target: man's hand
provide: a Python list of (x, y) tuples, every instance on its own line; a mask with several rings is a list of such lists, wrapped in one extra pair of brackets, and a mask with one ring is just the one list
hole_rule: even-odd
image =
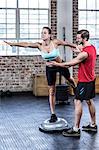
[(61, 63), (59, 63), (55, 61), (54, 61), (47, 62), (47, 65), (50, 66), (56, 66), (68, 68), (70, 66), (67, 66), (65, 62)]
[(61, 66), (62, 64), (63, 63), (59, 63), (55, 61), (52, 61), (49, 63), (55, 66)]

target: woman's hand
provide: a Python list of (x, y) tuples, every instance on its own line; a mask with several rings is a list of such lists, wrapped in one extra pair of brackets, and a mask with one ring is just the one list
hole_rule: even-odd
[(77, 47), (80, 51), (81, 53), (83, 49), (83, 46), (82, 45), (78, 45)]
[(11, 46), (12, 46), (14, 45), (10, 42), (4, 41), (5, 43)]
[(81, 52), (83, 47), (80, 45), (76, 45), (76, 48), (72, 48), (71, 47), (72, 51), (79, 53)]

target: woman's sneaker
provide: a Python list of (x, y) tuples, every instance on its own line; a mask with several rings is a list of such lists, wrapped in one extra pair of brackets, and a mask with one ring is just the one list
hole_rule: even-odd
[(97, 125), (93, 126), (92, 126), (89, 124), (85, 126), (82, 126), (82, 131), (90, 131), (97, 132), (97, 128), (98, 130)]
[(49, 122), (52, 123), (56, 122), (57, 121), (57, 117), (56, 114), (52, 114), (50, 119)]

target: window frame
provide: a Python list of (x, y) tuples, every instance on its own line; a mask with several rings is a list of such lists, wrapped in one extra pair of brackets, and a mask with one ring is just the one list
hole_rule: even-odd
[[(99, 41), (99, 35), (97, 35), (97, 26), (99, 26), (99, 23), (97, 23), (97, 17), (98, 19), (97, 14), (98, 11), (99, 13), (99, 8), (97, 8), (97, 0), (95, 0), (95, 8), (89, 8), (91, 9), (87, 8), (88, 2), (87, 4), (87, 0), (85, 0), (85, 4), (86, 2), (85, 6), (86, 6), (84, 9), (83, 5), (81, 9), (80, 7), (79, 9), (80, 3), (82, 1), (78, 0), (78, 13), (79, 11), (78, 15), (79, 13), (78, 18), (79, 18), (78, 21), (79, 19), (78, 24), (78, 28), (79, 30), (83, 28), (80, 28), (81, 25), (82, 27), (85, 26), (85, 29), (88, 29), (90, 33), (91, 34), (95, 33), (93, 34), (95, 35), (90, 37), (90, 42), (95, 45), (95, 46), (97, 50), (97, 55), (99, 55), (99, 43), (98, 45)], [(93, 24), (93, 21), (90, 21), (88, 24), (88, 12), (95, 12), (95, 16), (94, 17), (95, 22)], [(81, 24), (80, 21), (80, 12), (85, 12), (86, 13), (86, 17), (84, 18), (86, 18), (84, 22), (86, 22)], [(94, 31), (90, 30), (89, 30), (88, 26), (93, 26), (94, 28), (93, 27)]]
[[(23, 41), (34, 41), (32, 42), (39, 41), (40, 39), (40, 32), (43, 26), (49, 26), (50, 19), (49, 15), (50, 11), (48, 6), (48, 8), (27, 8), (29, 7), (25, 8), (21, 8), (21, 6), (19, 9), (18, 4), (19, 6), (18, 1), (20, 0), (16, 0), (17, 2), (17, 6), (13, 8), (11, 7), (12, 8), (3, 7), (5, 8), (0, 8), (0, 10), (5, 10), (6, 12), (6, 16), (5, 20), (7, 20), (7, 14), (7, 10), (15, 10), (15, 38), (7, 38), (7, 25), (10, 25), (10, 23), (7, 23), (7, 21), (4, 24), (6, 28), (5, 27), (6, 32), (5, 30), (6, 37), (2, 38), (0, 38), (1, 43), (0, 44), (1, 49), (0, 52), (0, 56), (5, 55), (5, 56), (12, 55), (29, 55), (29, 53), (27, 54), (28, 53), (24, 54), (20, 53), (20, 48), (18, 47), (10, 47), (3, 42), (3, 40), (12, 41), (18, 42)], [(22, 22), (20, 25), (20, 17), (21, 19), (20, 13), (22, 9), (24, 11), (25, 9), (28, 13), (28, 15), (30, 15), (29, 12), (30, 10), (34, 11), (36, 10), (38, 11), (38, 23), (36, 23), (38, 32), (37, 35), (38, 37), (37, 38), (29, 37), (29, 35), (31, 35), (28, 31), (27, 33), (28, 37), (21, 37), (21, 28)], [(41, 14), (39, 12), (42, 11), (45, 10), (46, 12), (47, 13), (43, 15), (49, 16), (47, 18), (47, 22), (45, 24), (42, 22), (40, 22), (40, 16)], [(33, 49), (35, 50), (31, 50), (34, 52), (30, 52), (30, 55), (40, 55), (40, 53), (37, 49)], [(11, 54), (11, 52), (9, 53), (7, 49), (11, 49), (10, 50), (10, 51), (14, 49), (14, 54)], [(6, 50), (5, 54), (2, 54), (1, 50), (3, 49), (6, 49)], [(30, 22), (27, 22), (27, 25), (32, 25), (30, 24), (35, 25)], [(40, 0), (38, 0), (39, 3)], [(30, 29), (28, 28), (27, 28), (28, 30)], [(25, 24), (24, 22), (23, 24)], [(25, 49), (24, 50), (25, 52)]]

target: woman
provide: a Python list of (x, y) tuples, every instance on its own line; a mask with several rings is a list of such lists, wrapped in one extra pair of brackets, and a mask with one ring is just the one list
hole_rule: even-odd
[(46, 75), (49, 88), (49, 98), (51, 113), (51, 117), (49, 121), (50, 122), (55, 122), (57, 121), (57, 117), (55, 113), (55, 87), (56, 77), (56, 73), (59, 72), (70, 82), (71, 86), (75, 89), (76, 84), (75, 83), (74, 81), (70, 76), (69, 70), (67, 68), (63, 68), (54, 66), (50, 66), (47, 62), (54, 60), (55, 61), (61, 63), (62, 61), (62, 59), (61, 59), (58, 47), (61, 46), (70, 46), (72, 48), (76, 49), (76, 51), (80, 51), (76, 48), (78, 47), (74, 44), (72, 44), (68, 42), (57, 39), (52, 39), (51, 36), (51, 29), (48, 27), (43, 27), (41, 34), (42, 41), (40, 44), (39, 42), (33, 43), (22, 42), (16, 43), (14, 43), (4, 41), (11, 46), (25, 47), (38, 48), (41, 52), (42, 57), (45, 61), (46, 59)]

